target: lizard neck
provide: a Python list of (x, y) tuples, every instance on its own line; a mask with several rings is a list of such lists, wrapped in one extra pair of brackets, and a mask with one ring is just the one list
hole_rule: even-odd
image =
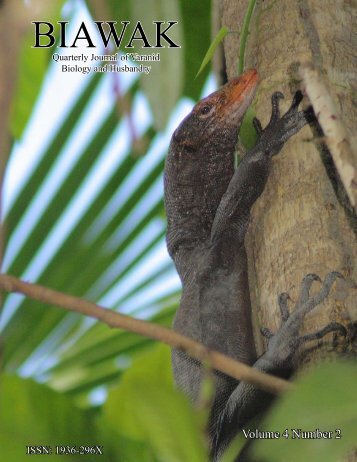
[(167, 234), (167, 242), (170, 255), (175, 259), (175, 255), (179, 248), (185, 248), (190, 249), (195, 248), (208, 239), (216, 211), (222, 196), (226, 190), (234, 172), (234, 154), (238, 131), (223, 130), (219, 137), (213, 137), (209, 143), (202, 144), (199, 148), (199, 152), (191, 153), (191, 162), (186, 161), (187, 151), (182, 147), (177, 145), (174, 140), (171, 142), (168, 156), (166, 161), (164, 178), (165, 188), (165, 205), (168, 223)]

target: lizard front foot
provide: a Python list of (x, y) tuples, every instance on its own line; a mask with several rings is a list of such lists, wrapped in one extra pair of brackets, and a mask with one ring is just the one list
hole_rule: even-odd
[[(347, 332), (344, 326), (336, 322), (332, 322), (319, 331), (310, 334), (299, 336), (299, 330), (302, 325), (305, 316), (328, 297), (332, 286), (335, 280), (344, 277), (337, 271), (328, 273), (323, 282), (316, 274), (308, 274), (302, 281), (299, 298), (296, 303), (294, 311), (290, 314), (288, 308), (289, 295), (286, 293), (281, 294), (278, 299), (282, 322), (281, 327), (274, 336), (266, 327), (261, 329), (262, 334), (269, 339), (267, 352), (263, 355), (265, 359), (277, 366), (278, 369), (288, 371), (293, 368), (293, 362), (295, 353), (300, 346), (308, 341), (319, 339), (331, 332), (338, 332), (346, 337)], [(310, 296), (310, 290), (314, 281), (322, 282), (322, 286), (319, 292), (313, 296)]]
[(253, 124), (258, 134), (259, 138), (257, 144), (263, 151), (271, 156), (275, 155), (279, 152), (286, 141), (295, 134), (306, 124), (314, 120), (314, 115), (311, 107), (303, 111), (299, 111), (299, 106), (303, 98), (301, 91), (296, 91), (289, 109), (282, 117), (280, 113), (279, 101), (285, 97), (280, 91), (273, 93), (271, 98), (272, 108), (271, 117), (267, 126), (263, 129), (260, 122), (256, 117), (253, 121)]

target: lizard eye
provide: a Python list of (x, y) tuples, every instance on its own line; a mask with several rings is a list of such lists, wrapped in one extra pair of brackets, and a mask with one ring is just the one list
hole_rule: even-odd
[(210, 114), (213, 111), (214, 107), (213, 105), (209, 104), (204, 104), (200, 109), (200, 115), (206, 116)]

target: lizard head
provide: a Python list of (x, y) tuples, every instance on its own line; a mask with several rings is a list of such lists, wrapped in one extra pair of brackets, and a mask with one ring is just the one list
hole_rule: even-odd
[(234, 173), (234, 152), (237, 141), (238, 131), (243, 117), (253, 98), (258, 81), (258, 75), (256, 70), (248, 70), (240, 76), (233, 79), (217, 91), (197, 103), (175, 131), (172, 137), (165, 166), (164, 182), (165, 194), (165, 204), (168, 221), (167, 241), (170, 254), (173, 255), (177, 249), (193, 246), (198, 242), (202, 242), (210, 236), (212, 225), (218, 205)]
[(203, 99), (196, 104), (189, 115), (184, 119), (175, 131), (173, 135), (173, 141), (189, 151), (194, 151), (200, 147), (205, 142), (214, 143), (216, 137), (218, 142), (221, 137), (229, 135), (236, 140), (240, 124), (246, 111), (253, 99), (258, 81), (258, 73), (254, 68), (246, 71), (241, 75), (234, 78), (221, 88)]

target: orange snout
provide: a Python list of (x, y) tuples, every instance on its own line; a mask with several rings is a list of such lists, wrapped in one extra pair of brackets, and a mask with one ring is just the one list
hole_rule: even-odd
[(248, 69), (242, 74), (234, 78), (227, 83), (225, 89), (228, 95), (228, 101), (235, 102), (235, 103), (244, 101), (247, 99), (251, 99), (256, 89), (257, 85), (259, 81), (259, 76), (257, 70), (253, 69)]

